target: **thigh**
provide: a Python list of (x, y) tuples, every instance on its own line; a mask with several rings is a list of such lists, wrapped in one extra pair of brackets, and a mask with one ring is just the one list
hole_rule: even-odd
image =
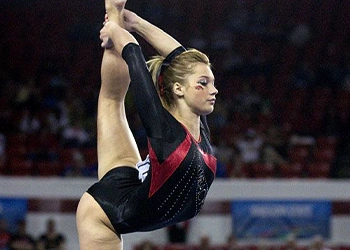
[(86, 192), (82, 197), (79, 203), (77, 211), (77, 218), (76, 216), (78, 232), (80, 249), (83, 250), (122, 250), (122, 239), (120, 235), (114, 230), (108, 218), (100, 207), (91, 195)]
[(101, 69), (101, 80), (102, 80), (98, 104), (97, 127), (98, 132), (97, 137), (98, 163), (99, 162), (98, 170), (99, 180), (111, 169), (120, 166), (135, 166), (141, 159), (140, 154), (126, 117), (124, 100), (129, 86), (130, 79), (128, 73), (128, 69), (123, 59), (112, 51), (107, 50), (104, 54)]

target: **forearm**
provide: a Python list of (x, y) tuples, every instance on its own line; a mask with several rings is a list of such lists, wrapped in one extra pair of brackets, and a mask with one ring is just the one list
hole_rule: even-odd
[(137, 33), (142, 37), (163, 56), (165, 57), (169, 54), (175, 49), (182, 45), (181, 44), (171, 36), (156, 26), (141, 18), (140, 18), (137, 24), (134, 28)]

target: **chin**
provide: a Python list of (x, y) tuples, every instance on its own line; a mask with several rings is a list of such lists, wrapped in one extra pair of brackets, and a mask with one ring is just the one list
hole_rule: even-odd
[(200, 115), (207, 115), (211, 114), (214, 110), (214, 108), (210, 108), (212, 109), (204, 110), (200, 113), (202, 114)]

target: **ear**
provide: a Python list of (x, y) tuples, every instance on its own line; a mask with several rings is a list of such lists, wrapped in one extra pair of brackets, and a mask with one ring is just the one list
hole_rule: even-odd
[(173, 86), (173, 91), (178, 97), (182, 97), (184, 94), (184, 86), (177, 82), (175, 82)]

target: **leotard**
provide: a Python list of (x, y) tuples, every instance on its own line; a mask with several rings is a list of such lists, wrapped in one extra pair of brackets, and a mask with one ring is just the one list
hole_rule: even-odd
[[(140, 47), (136, 44), (130, 43), (124, 47), (122, 55), (128, 66), (131, 80), (131, 89), (134, 94), (140, 118), (147, 132), (149, 153), (145, 160), (137, 164), (138, 168), (128, 166), (115, 168), (111, 170), (98, 182), (93, 185), (87, 192), (92, 195), (104, 211), (110, 220), (117, 233), (122, 234), (140, 231), (150, 231), (171, 225), (191, 218), (198, 214), (201, 209), (210, 186), (213, 182), (216, 170), (216, 159), (213, 155), (213, 151), (210, 144), (209, 131), (205, 115), (201, 116), (200, 135), (200, 140), (196, 141), (182, 124), (175, 119), (162, 105), (157, 93)], [(185, 49), (181, 47), (176, 49), (179, 53)]]

